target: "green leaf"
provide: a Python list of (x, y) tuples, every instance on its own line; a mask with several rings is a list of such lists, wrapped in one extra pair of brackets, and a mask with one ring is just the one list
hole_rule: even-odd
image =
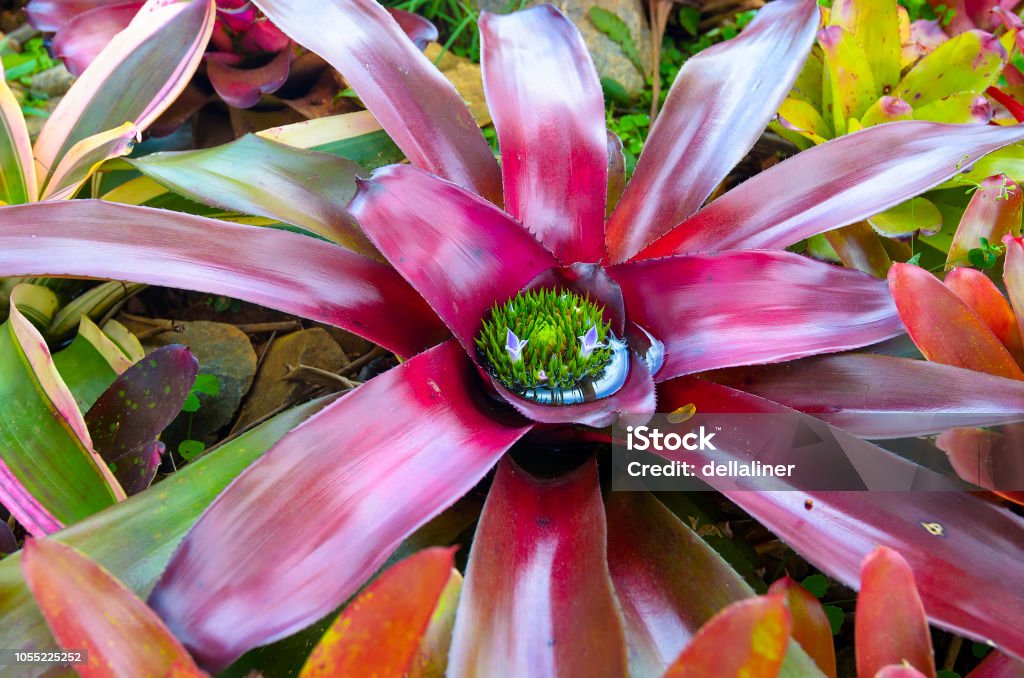
[(195, 440), (188, 439), (180, 442), (178, 448), (178, 453), (187, 461), (191, 461), (197, 457), (205, 451), (206, 447), (203, 442)]
[(601, 7), (593, 6), (588, 10), (588, 16), (592, 22), (599, 30), (620, 47), (625, 55), (642, 75), (646, 75), (646, 69), (640, 57), (635, 43), (627, 25), (618, 15)]
[(815, 45), (808, 56), (803, 68), (795, 81), (790, 97), (809, 103), (818, 111), (823, 110), (824, 62), (824, 57), (820, 46)]
[(926, 198), (918, 197), (901, 203), (868, 219), (874, 230), (885, 237), (894, 238), (906, 238), (917, 234), (934, 235), (943, 227), (943, 216), (937, 207)]
[[(102, 565), (139, 595), (146, 595), (163, 571), (172, 553), (193, 523), (225, 486), (288, 431), (304, 421), (334, 399), (329, 397), (294, 408), (271, 419), (250, 431), (218, 447), (205, 456), (143, 492), (58, 533), (53, 537), (75, 548)], [(0, 616), (5, 622), (0, 628), (0, 647), (37, 650), (55, 648), (54, 641), (26, 587), (20, 569), (21, 554), (13, 554), (0, 561)]]
[(851, 34), (864, 51), (875, 83), (880, 92), (888, 91), (900, 81), (901, 43), (896, 0), (835, 0), (830, 15), (830, 24), (841, 27)]
[(822, 598), (826, 593), (829, 587), (829, 583), (827, 578), (820, 574), (816, 574), (806, 577), (800, 584), (818, 599)]
[(991, 116), (991, 109), (985, 96), (974, 92), (960, 92), (930, 103), (913, 108), (913, 119), (952, 124), (986, 124)]
[(119, 375), (133, 364), (123, 353), (88, 317), (83, 315), (80, 320), (79, 331), (74, 340), (67, 347), (53, 356), (55, 366), (74, 397), (80, 411), (84, 414)]
[(699, 29), (700, 11), (698, 8), (688, 5), (681, 6), (678, 14), (678, 18), (682, 27), (692, 36), (697, 36)]
[(177, 152), (156, 153), (127, 161), (139, 171), (175, 192), (192, 200), (239, 213), (260, 216), (295, 225), (363, 254), (376, 257), (376, 251), (345, 208), (355, 193), (355, 177), (361, 170), (356, 163), (330, 154), (301, 149), (253, 135), (247, 135), (229, 143), (212, 148)]
[(841, 608), (830, 605), (825, 605), (823, 608), (829, 620), (833, 635), (838, 635), (841, 631), (845, 618), (845, 613)]
[(25, 120), (19, 103), (6, 82), (4, 72), (0, 68), (0, 201), (7, 204), (19, 204), (34, 200), (37, 196), (36, 178), (31, 143)]
[(201, 403), (198, 397), (195, 393), (189, 393), (182, 406), (182, 411), (188, 413), (193, 413), (199, 411), (201, 407)]
[(219, 396), (221, 385), (219, 379), (215, 374), (198, 374), (192, 388), (192, 393), (201, 393), (212, 396)]

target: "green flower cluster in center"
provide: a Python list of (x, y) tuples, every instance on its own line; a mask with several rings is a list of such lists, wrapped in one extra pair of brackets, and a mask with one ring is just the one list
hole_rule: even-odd
[(520, 293), (509, 301), (497, 304), (491, 309), (476, 340), (476, 344), (492, 373), (507, 389), (516, 390), (539, 388), (562, 389), (573, 388), (585, 379), (597, 377), (612, 359), (612, 353), (607, 340), (611, 336), (610, 324), (604, 321), (603, 307), (573, 292), (560, 290), (533, 290)]

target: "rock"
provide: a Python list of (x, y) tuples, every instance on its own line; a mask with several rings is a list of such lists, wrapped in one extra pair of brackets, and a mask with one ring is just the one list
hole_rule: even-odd
[(68, 91), (75, 80), (75, 76), (70, 73), (63, 64), (61, 64), (53, 68), (43, 71), (32, 76), (31, 83), (31, 89), (45, 94), (52, 98), (62, 96)]
[(341, 348), (344, 352), (349, 360), (353, 360), (367, 353), (374, 348), (374, 344), (367, 340), (343, 329), (319, 323), (318, 327), (323, 328)]
[(323, 328), (313, 328), (292, 333), (276, 339), (266, 353), (250, 394), (240, 415), (238, 428), (242, 428), (260, 419), (287, 402), (306, 386), (303, 382), (284, 379), (289, 371), (300, 364), (335, 373), (345, 365), (346, 359), (341, 348)]
[(41, 35), (40, 31), (36, 29), (28, 23), (24, 21), (24, 14), (20, 12), (15, 12), (15, 27), (8, 29), (3, 27), (5, 22), (0, 21), (0, 30), (4, 30), (9, 38), (17, 42), (18, 44), (23, 45), (34, 37)]
[(459, 56), (451, 52), (446, 52), (438, 63), (437, 60), (443, 49), (439, 43), (430, 43), (424, 52), (428, 59), (432, 62), (436, 62), (438, 68), (452, 83), (465, 101), (477, 122), (481, 127), (490, 123), (491, 119), (484, 94), (481, 70), (480, 64), (475, 64), (467, 58)]
[[(205, 321), (186, 322), (181, 321), (182, 332), (165, 332), (148, 339), (143, 343), (147, 351), (171, 344), (188, 345), (199, 362), (199, 374), (212, 374), (218, 378), (220, 389), (218, 395), (197, 394), (202, 407), (194, 413), (183, 412), (174, 420), (161, 437), (170, 450), (176, 450), (179, 442), (188, 438), (211, 444), (216, 441), (218, 431), (232, 422), (244, 396), (249, 392), (256, 371), (257, 357), (247, 335), (232, 325)], [(191, 418), (191, 432), (188, 426)]]
[[(645, 65), (651, 63), (652, 53), (650, 32), (641, 0), (554, 0), (553, 4), (576, 24), (585, 40), (600, 76), (614, 80), (620, 84), (631, 97), (638, 96), (646, 86), (646, 74), (642, 74), (624, 53), (621, 47), (598, 29), (589, 18), (588, 13), (591, 7), (599, 7), (616, 15), (628, 26), (641, 61)], [(506, 0), (473, 0), (479, 9), (494, 12), (506, 12), (517, 4)], [(529, 0), (528, 6), (543, 4), (543, 0)]]

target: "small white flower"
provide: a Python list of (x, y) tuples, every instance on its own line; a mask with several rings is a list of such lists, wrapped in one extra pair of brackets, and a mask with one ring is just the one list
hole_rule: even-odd
[(598, 333), (596, 325), (592, 326), (585, 335), (581, 335), (577, 338), (581, 341), (580, 357), (584, 358), (588, 358), (595, 349), (606, 346), (598, 341)]
[(528, 340), (520, 340), (511, 329), (507, 328), (506, 350), (509, 354), (510, 360), (513, 364), (520, 362), (522, 358), (522, 351), (528, 342)]

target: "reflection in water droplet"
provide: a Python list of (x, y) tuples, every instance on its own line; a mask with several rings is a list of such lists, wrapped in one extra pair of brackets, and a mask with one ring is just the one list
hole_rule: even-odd
[(629, 372), (630, 362), (630, 350), (625, 342), (609, 334), (608, 345), (612, 353), (610, 362), (596, 377), (583, 380), (573, 388), (556, 388), (538, 387), (512, 391), (518, 396), (531, 401), (546, 405), (572, 405), (596, 400), (610, 396), (623, 387)]
[(635, 323), (630, 323), (631, 328), (628, 334), (633, 350), (644, 359), (649, 371), (652, 376), (656, 375), (663, 365), (665, 360), (665, 348), (663, 343), (657, 339), (643, 327)]
[(650, 342), (650, 346), (643, 356), (649, 371), (652, 376), (656, 375), (663, 365), (665, 358), (665, 347), (663, 343), (654, 337), (641, 326), (636, 325), (646, 336)]

